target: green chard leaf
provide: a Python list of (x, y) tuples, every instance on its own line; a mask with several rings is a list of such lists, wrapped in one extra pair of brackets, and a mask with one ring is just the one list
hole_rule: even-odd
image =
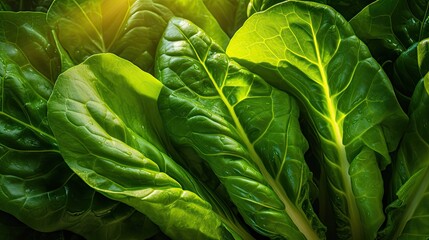
[(405, 135), (402, 140), (395, 160), (393, 164), (392, 183), (391, 182), (392, 192), (396, 194), (393, 200), (387, 208), (388, 219), (386, 227), (381, 233), (381, 239), (405, 239), (409, 240), (418, 239), (429, 239), (429, 209), (427, 203), (429, 200), (429, 100), (429, 72), (418, 84), (412, 98), (409, 110), (410, 121)]
[(219, 179), (246, 222), (258, 232), (271, 238), (286, 239), (315, 239), (324, 238), (325, 229), (312, 209), (309, 184), (312, 180), (312, 175), (304, 160), (303, 154), (308, 148), (308, 144), (301, 132), (298, 120), (299, 111), (296, 103), (289, 95), (272, 87), (260, 78), (228, 58), (224, 51), (201, 29), (187, 20), (174, 17), (169, 23), (158, 48), (155, 74), (167, 88), (162, 89), (159, 99), (159, 107), (162, 118), (171, 139), (178, 148), (192, 148), (210, 167)]
[(55, 30), (62, 45), (69, 53), (76, 64), (80, 63), (93, 54), (111, 52), (132, 62), (143, 70), (152, 71), (156, 47), (169, 19), (173, 16), (181, 16), (190, 19), (210, 33), (213, 38), (225, 47), (229, 39), (201, 0), (177, 0), (173, 1), (167, 0), (55, 0), (48, 12), (48, 22)]
[(366, 43), (369, 47), (373, 56), (381, 63), (389, 60), (393, 61), (402, 53), (414, 44), (425, 38), (429, 37), (428, 18), (428, 14), (429, 0), (378, 0), (367, 6), (349, 21), (357, 36)]
[(47, 115), (47, 102), (52, 92), (54, 80), (56, 76), (58, 59), (51, 41), (52, 37), (46, 23), (46, 14), (40, 13), (13, 13), (9, 12), (0, 14), (0, 167), (0, 210), (11, 214), (30, 227), (39, 231), (48, 232), (66, 229), (81, 235), (88, 239), (98, 239), (102, 238), (117, 239), (127, 238), (131, 239), (151, 237), (160, 230), (144, 216), (132, 208), (118, 202), (110, 200), (90, 188), (70, 170), (59, 153), (57, 143), (48, 124)]
[[(48, 104), (48, 117), (62, 155), (67, 163), (88, 185), (109, 198), (128, 204), (144, 214), (160, 227), (165, 234), (174, 239), (230, 239), (237, 227), (219, 212), (214, 197), (209, 195), (198, 181), (167, 155), (164, 147), (165, 141), (160, 118), (157, 109), (157, 98), (163, 86), (158, 80), (131, 63), (113, 54), (99, 54), (90, 57), (80, 65), (71, 68), (60, 75)], [(230, 234), (227, 229), (233, 229)]]
[(417, 46), (422, 39), (429, 37), (429, 31), (428, 24), (429, 18), (428, 16), (429, 0), (378, 0), (368, 6), (353, 18), (350, 22), (358, 37), (368, 44), (372, 54), (383, 66), (390, 78), (399, 100), (404, 109), (407, 110), (411, 97), (418, 82), (425, 74), (425, 72), (420, 73), (417, 58)]
[(403, 125), (407, 123), (407, 117), (400, 107), (388, 78), (376, 61), (371, 56), (366, 46), (355, 36), (351, 27), (343, 17), (330, 7), (315, 3), (295, 1), (289, 1), (273, 7), (264, 12), (252, 15), (233, 37), (227, 50), (227, 54), (235, 58), (238, 62), (264, 77), (268, 82), (293, 95), (299, 100), (306, 117), (306, 128), (312, 129), (316, 140), (312, 145), (319, 154), (321, 167), (327, 179), (328, 188), (320, 191), (329, 191), (331, 203), (334, 210), (337, 224), (338, 239), (374, 239), (379, 228), (384, 220), (382, 201), (384, 187), (380, 170), (391, 162), (389, 152), (395, 150), (404, 131)]

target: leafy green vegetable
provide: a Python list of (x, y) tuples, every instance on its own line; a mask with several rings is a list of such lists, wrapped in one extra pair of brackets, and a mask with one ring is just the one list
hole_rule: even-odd
[(372, 54), (384, 67), (391, 80), (402, 106), (406, 110), (417, 83), (426, 73), (419, 73), (417, 61), (417, 46), (419, 42), (429, 36), (429, 30), (427, 22), (429, 20), (427, 11), (429, 6), (429, 1), (425, 0), (421, 1), (415, 0), (393, 0), (395, 1), (378, 0), (368, 6), (350, 21), (355, 31), (357, 36), (367, 43), (370, 49)]
[[(228, 239), (233, 236), (226, 229), (233, 231), (238, 228), (224, 216), (213, 210), (212, 205), (205, 200), (212, 200), (213, 196), (209, 196), (196, 180), (165, 153), (161, 124), (157, 111), (157, 97), (162, 88), (162, 84), (150, 75), (142, 71), (129, 62), (110, 54), (91, 56), (83, 63), (64, 72), (59, 78), (49, 102), (49, 121), (58, 141), (61, 152), (67, 163), (88, 185), (110, 198), (126, 203), (143, 213), (159, 226), (165, 234), (174, 239)], [(127, 96), (127, 102), (120, 101), (121, 96)]]
[(94, 239), (98, 240), (123, 239), (316, 239), (429, 239), (426, 201), (427, 191), (427, 100), (429, 85), (429, 0), (99, 0), (0, 0), (0, 239)]
[(410, 109), (410, 122), (402, 141), (398, 151), (397, 158), (393, 165), (392, 190), (398, 197), (387, 207), (388, 217), (387, 228), (382, 232), (382, 239), (423, 239), (429, 237), (429, 232), (427, 226), (429, 219), (427, 203), (429, 196), (429, 138), (428, 131), (429, 125), (428, 121), (429, 117), (429, 72), (418, 84), (412, 98)]
[(298, 121), (299, 110), (294, 100), (286, 94), (271, 87), (260, 78), (229, 59), (220, 47), (215, 43), (199, 28), (187, 20), (172, 18), (159, 45), (156, 69), (156, 76), (170, 89), (161, 91), (159, 99), (160, 111), (168, 132), (175, 143), (180, 147), (192, 147), (208, 164), (226, 188), (231, 199), (236, 205), (247, 223), (257, 231), (271, 238), (298, 239), (314, 239), (323, 238), (324, 228), (313, 211), (309, 197), (311, 175), (303, 157), (308, 145), (301, 132)]
[[(141, 214), (126, 205), (111, 201), (102, 196), (84, 184), (68, 167), (61, 156), (47, 120), (47, 101), (51, 94), (58, 65), (58, 58), (51, 43), (51, 36), (45, 21), (45, 14), (39, 13), (3, 13), (0, 17), (0, 22), (3, 31), (0, 32), (0, 107), (0, 157), (0, 210), (10, 213), (29, 226), (40, 231), (55, 231), (65, 229), (75, 232), (89, 239), (98, 239), (103, 236), (112, 239), (144, 237), (150, 237), (159, 231), (156, 225), (149, 221)], [(136, 225), (140, 226), (137, 230), (131, 231)]]
[(326, 5), (307, 2), (289, 1), (275, 6), (260, 14), (253, 15), (233, 37), (226, 52), (245, 66), (262, 75), (267, 81), (297, 97), (305, 110), (307, 122), (317, 138), (314, 145), (319, 152), (321, 167), (326, 174), (330, 197), (337, 221), (337, 232), (340, 239), (348, 238), (355, 239), (374, 239), (384, 219), (382, 202), (383, 192), (383, 182), (380, 170), (385, 168), (390, 162), (389, 152), (394, 151), (404, 130), (403, 126), (408, 119), (399, 106), (388, 78), (376, 61), (372, 58), (366, 46), (354, 35), (353, 30), (341, 15)]
[(429, 0), (378, 0), (367, 6), (358, 14), (349, 21), (355, 32), (358, 37), (368, 44), (374, 57), (382, 63), (388, 60), (395, 60), (400, 54), (408, 49), (412, 45), (423, 39), (428, 37), (429, 31), (427, 23)]
[(214, 38), (225, 47), (229, 39), (220, 27), (214, 18), (206, 8), (201, 0), (178, 0), (174, 1), (162, 0), (58, 0), (53, 2), (48, 12), (48, 21), (58, 34), (58, 38), (62, 45), (69, 53), (75, 63), (79, 63), (93, 54), (107, 52), (114, 53), (132, 62), (144, 70), (152, 70), (156, 47), (168, 21), (173, 16), (182, 16), (192, 20), (208, 32)]

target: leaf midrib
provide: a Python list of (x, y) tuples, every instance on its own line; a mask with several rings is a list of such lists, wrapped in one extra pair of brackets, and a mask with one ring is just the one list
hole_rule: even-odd
[[(320, 239), (318, 235), (309, 223), (305, 216), (293, 203), (288, 197), (285, 191), (269, 173), (263, 164), (262, 160), (257, 153), (254, 147), (247, 135), (236, 114), (233, 106), (229, 102), (227, 98), (223, 93), (222, 89), (218, 86), (214, 78), (211, 73), (207, 68), (203, 59), (199, 56), (198, 52), (194, 47), (191, 41), (181, 29), (177, 27), (178, 30), (186, 40), (191, 47), (201, 65), (204, 69), (216, 90), (222, 101), (225, 104), (237, 130), (237, 132), (248, 150), (253, 161), (261, 172), (268, 184), (276, 194), (284, 205), (286, 214), (290, 216), (291, 219), (300, 232), (309, 240), (314, 239)], [(225, 79), (228, 75), (229, 67), (225, 75)], [(210, 43), (209, 50), (213, 43)]]
[(350, 164), (348, 160), (346, 149), (345, 145), (343, 143), (342, 130), (341, 132), (342, 126), (341, 122), (337, 121), (337, 112), (333, 97), (331, 96), (329, 84), (328, 75), (324, 67), (320, 54), (320, 50), (312, 22), (309, 23), (312, 33), (313, 41), (317, 58), (317, 66), (319, 70), (322, 81), (321, 84), (323, 91), (328, 112), (327, 116), (328, 122), (334, 134), (334, 144), (335, 144), (338, 156), (338, 162), (333, 163), (338, 165), (341, 170), (341, 180), (344, 185), (344, 190), (347, 203), (347, 208), (349, 213), (351, 236), (352, 239), (363, 239), (362, 235), (364, 230), (360, 228), (361, 224), (359, 210), (356, 203), (351, 181), (351, 176), (347, 173), (349, 173)]

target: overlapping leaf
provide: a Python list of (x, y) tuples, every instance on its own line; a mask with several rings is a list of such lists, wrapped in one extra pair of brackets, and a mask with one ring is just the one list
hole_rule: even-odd
[(387, 198), (390, 202), (389, 206), (387, 207), (388, 219), (386, 227), (380, 234), (382, 239), (417, 239), (426, 238), (429, 234), (426, 230), (429, 226), (429, 209), (425, 206), (429, 196), (429, 187), (428, 183), (429, 173), (429, 146), (428, 124), (429, 114), (428, 108), (429, 102), (429, 86), (428, 39), (424, 39), (417, 46), (416, 66), (419, 66), (417, 73), (426, 72), (426, 74), (418, 83), (413, 93), (409, 109), (409, 114), (410, 120), (405, 134), (399, 147), (392, 169), (392, 175), (390, 185), (391, 196)]
[(312, 210), (309, 185), (313, 178), (303, 157), (308, 145), (301, 132), (298, 120), (299, 111), (296, 102), (288, 95), (270, 86), (259, 77), (248, 71), (229, 59), (222, 49), (215, 43), (199, 28), (187, 20), (174, 18), (170, 22), (160, 43), (157, 56), (156, 75), (168, 88), (163, 90), (159, 98), (159, 108), (167, 130), (178, 148), (187, 147), (193, 148), (210, 167), (218, 177), (247, 223), (260, 233), (272, 238), (289, 239), (316, 239), (324, 237), (324, 228)]
[(425, 0), (377, 0), (363, 9), (363, 10), (349, 21), (358, 37), (368, 44), (374, 57), (382, 63), (388, 60), (394, 60), (402, 53), (408, 49), (412, 45), (429, 36), (428, 25), (428, 11), (429, 1)]
[(420, 73), (418, 69), (417, 58), (417, 46), (421, 40), (429, 37), (428, 16), (429, 1), (425, 0), (421, 1), (415, 0), (379, 0), (369, 5), (358, 14), (350, 21), (358, 37), (368, 44), (372, 54), (383, 66), (390, 78), (403, 108), (407, 109), (415, 87), (418, 82), (425, 74), (425, 72)]
[[(90, 186), (110, 198), (126, 203), (146, 215), (170, 237), (174, 239), (230, 239), (238, 227), (227, 218), (214, 208), (222, 204), (215, 202), (208, 202), (214, 199), (190, 174), (168, 156), (164, 147), (161, 123), (157, 110), (157, 98), (162, 86), (159, 81), (129, 62), (111, 54), (102, 54), (90, 57), (83, 63), (66, 71), (59, 77), (48, 105), (49, 109), (48, 117), (60, 147), (61, 153), (70, 167)], [(232, 234), (225, 229), (232, 229)]]
[[(40, 13), (1, 13), (0, 18), (0, 161), (0, 210), (5, 211), (15, 216), (29, 226), (40, 231), (53, 231), (65, 229), (75, 232), (90, 239), (98, 239), (103, 236), (112, 239), (138, 236), (143, 238), (152, 236), (158, 231), (157, 227), (134, 209), (103, 197), (87, 186), (72, 172), (63, 160), (58, 150), (56, 140), (53, 136), (47, 120), (47, 102), (53, 88), (53, 82), (56, 77), (58, 58), (55, 53), (51, 38), (50, 32), (45, 21), (45, 14)], [(129, 231), (137, 226), (137, 230)]]
[(331, 202), (337, 218), (337, 232), (339, 238), (373, 239), (384, 220), (382, 203), (383, 191), (383, 183), (380, 171), (390, 162), (389, 152), (395, 150), (399, 140), (404, 130), (403, 126), (408, 119), (399, 106), (388, 78), (377, 63), (371, 56), (367, 48), (354, 34), (352, 29), (342, 16), (328, 6), (315, 3), (296, 1), (288, 1), (259, 14), (253, 15), (235, 35), (227, 49), (227, 53), (241, 63), (264, 76), (267, 81), (297, 97), (305, 110), (310, 129), (317, 138), (314, 145), (321, 154), (320, 160), (322, 168), (326, 173)]
[(164, 0), (94, 0), (90, 1), (84, 0), (55, 0), (48, 12), (48, 22), (56, 30), (62, 45), (68, 51), (75, 63), (79, 63), (93, 54), (107, 52), (114, 53), (132, 62), (144, 70), (152, 70), (156, 47), (168, 21), (173, 16), (181, 16), (190, 19), (207, 31), (214, 38), (226, 47), (228, 38), (201, 0), (178, 0), (174, 1)]

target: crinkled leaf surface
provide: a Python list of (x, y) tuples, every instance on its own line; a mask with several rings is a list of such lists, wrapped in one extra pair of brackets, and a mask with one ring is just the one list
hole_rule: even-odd
[(429, 209), (427, 204), (429, 200), (429, 72), (418, 84), (413, 95), (409, 111), (410, 121), (406, 133), (403, 138), (397, 154), (397, 158), (393, 165), (392, 182), (392, 190), (396, 195), (395, 199), (387, 208), (388, 217), (387, 226), (383, 231), (381, 235), (383, 239), (425, 239), (429, 238)]
[(2, 12), (0, 16), (0, 48), (3, 53), (11, 57), (14, 61), (23, 66), (22, 69), (30, 78), (33, 73), (33, 69), (35, 70), (48, 79), (54, 82), (59, 72), (59, 58), (56, 53), (56, 49), (53, 43), (53, 38), (50, 29), (45, 20), (47, 14), (41, 13), (24, 13)]
[(380, 171), (390, 162), (389, 152), (395, 149), (404, 130), (403, 126), (407, 120), (396, 99), (389, 80), (378, 64), (371, 56), (367, 48), (354, 34), (352, 29), (342, 16), (326, 5), (307, 2), (289, 1), (252, 16), (235, 35), (228, 46), (227, 53), (252, 70), (264, 76), (265, 80), (294, 95), (300, 101), (307, 116), (307, 120), (318, 139), (314, 144), (322, 154), (321, 165), (327, 176), (331, 202), (335, 210), (338, 238), (373, 239), (384, 220), (382, 204), (383, 184)]
[(429, 36), (428, 19), (428, 14), (429, 0), (377, 0), (366, 7), (349, 21), (357, 36), (369, 45), (372, 54), (381, 64), (388, 60), (395, 60), (400, 54), (408, 49), (412, 45)]
[(411, 97), (418, 82), (425, 74), (425, 72), (420, 72), (416, 56), (418, 43), (429, 36), (428, 17), (429, 0), (387, 0), (378, 0), (368, 6), (350, 21), (358, 37), (368, 44), (372, 54), (383, 66), (390, 78), (403, 108), (407, 110)]
[(144, 70), (151, 70), (153, 66), (156, 47), (168, 21), (173, 16), (180, 16), (188, 18), (206, 30), (214, 39), (225, 47), (229, 39), (201, 0), (177, 0), (173, 1), (167, 0), (55, 0), (48, 12), (48, 22), (57, 32), (61, 43), (71, 56), (75, 63), (79, 63), (95, 53), (112, 52), (132, 62)]
[(165, 153), (162, 141), (162, 132), (157, 125), (161, 123), (157, 111), (157, 98), (162, 86), (160, 82), (131, 63), (112, 54), (93, 55), (80, 65), (70, 68), (59, 77), (48, 104), (49, 110), (48, 117), (65, 161), (88, 185), (110, 198), (126, 203), (146, 215), (170, 237), (176, 239), (227, 239), (232, 236), (225, 230), (219, 217), (212, 209), (210, 204), (197, 195), (200, 190), (197, 182)]
[[(39, 13), (0, 13), (0, 22), (0, 141), (0, 210), (10, 213), (29, 226), (40, 231), (53, 231), (65, 229), (75, 232), (89, 239), (98, 239), (106, 237), (110, 239), (145, 237), (151, 236), (158, 231), (156, 226), (132, 208), (120, 203), (109, 200), (84, 184), (69, 168), (63, 160), (58, 150), (56, 141), (47, 122), (47, 102), (53, 88), (53, 83), (56, 69), (51, 67), (51, 61), (55, 61), (55, 55), (50, 44), (49, 37), (50, 32), (46, 30), (45, 14)], [(133, 233), (132, 228), (137, 228)]]
[(379, 62), (383, 63), (383, 67), (391, 79), (393, 86), (404, 109), (407, 109), (414, 90), (418, 82), (426, 73), (420, 72), (417, 62), (417, 46), (421, 40), (429, 36), (427, 21), (428, 20), (427, 11), (429, 4), (428, 0), (419, 1), (413, 0), (409, 1), (403, 0), (396, 0), (392, 1), (378, 0), (368, 6), (350, 21), (358, 37), (368, 44), (372, 54)]
[(312, 176), (302, 156), (309, 146), (301, 133), (298, 121), (299, 110), (296, 102), (287, 94), (275, 89), (253, 74), (229, 59), (222, 49), (215, 43), (199, 28), (185, 19), (172, 18), (160, 43), (157, 56), (156, 75), (167, 88), (163, 89), (159, 98), (159, 108), (169, 134), (178, 147), (192, 147), (203, 158), (218, 177), (227, 190), (230, 197), (247, 223), (260, 233), (272, 238), (289, 239), (316, 239), (324, 237), (324, 229), (312, 209), (309, 197), (309, 184)]

